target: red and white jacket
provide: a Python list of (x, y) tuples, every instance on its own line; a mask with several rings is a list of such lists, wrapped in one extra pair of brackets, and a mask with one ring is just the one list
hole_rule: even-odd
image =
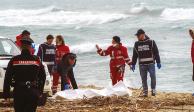
[(97, 51), (99, 55), (104, 56), (110, 55), (111, 60), (110, 61), (110, 66), (114, 66), (116, 67), (122, 65), (126, 64), (125, 63), (129, 65), (131, 64), (131, 61), (128, 55), (128, 52), (126, 47), (122, 46), (122, 44), (120, 44), (119, 47), (115, 47), (111, 45), (112, 46), (109, 46), (107, 50), (103, 50), (101, 49)]

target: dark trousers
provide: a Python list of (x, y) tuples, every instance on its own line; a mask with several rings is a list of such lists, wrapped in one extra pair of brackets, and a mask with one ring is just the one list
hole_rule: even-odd
[(146, 95), (148, 92), (147, 76), (148, 71), (149, 72), (151, 80), (151, 89), (154, 90), (155, 90), (156, 86), (156, 78), (155, 65), (154, 64), (151, 64), (147, 65), (140, 65), (140, 73), (142, 81), (143, 90)]
[(20, 88), (18, 88), (14, 90), (14, 106), (15, 112), (36, 112), (37, 107), (38, 103), (38, 90), (34, 89)]

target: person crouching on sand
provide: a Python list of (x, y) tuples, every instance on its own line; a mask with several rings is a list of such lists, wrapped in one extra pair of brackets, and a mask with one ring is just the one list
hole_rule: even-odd
[(128, 55), (127, 49), (126, 47), (122, 45), (120, 38), (121, 37), (115, 36), (114, 36), (112, 40), (112, 45), (107, 48), (107, 50), (103, 50), (97, 45), (96, 44), (97, 52), (100, 56), (107, 56), (109, 55), (111, 59), (110, 62), (110, 76), (112, 80), (112, 85), (114, 85), (120, 81), (124, 81), (123, 80), (125, 69), (125, 63), (127, 63), (130, 67), (131, 61)]
[(71, 88), (74, 89), (78, 89), (78, 87), (75, 79), (74, 74), (73, 68), (75, 67), (77, 59), (75, 58), (77, 58), (76, 54), (70, 53), (68, 53), (64, 55), (61, 60), (59, 64), (58, 65), (57, 70), (61, 77), (61, 91), (71, 89)]

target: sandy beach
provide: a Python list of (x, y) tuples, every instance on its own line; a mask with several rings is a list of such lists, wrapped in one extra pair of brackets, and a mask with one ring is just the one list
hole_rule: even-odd
[[(46, 105), (42, 107), (38, 107), (37, 112), (194, 112), (194, 97), (190, 96), (192, 95), (188, 93), (176, 93), (170, 92), (172, 93), (159, 92), (156, 97), (151, 96), (150, 94), (148, 98), (139, 97), (141, 90), (133, 89), (133, 94), (131, 97), (127, 96), (117, 97), (119, 96), (105, 97), (96, 97), (88, 99), (89, 98), (84, 98), (80, 100), (77, 100), (71, 101), (58, 98), (56, 99), (49, 98), (47, 101)], [(5, 106), (1, 101), (0, 108), (1, 112), (13, 112), (13, 110), (12, 106)], [(85, 86), (81, 88), (93, 88), (100, 89), (94, 86)]]

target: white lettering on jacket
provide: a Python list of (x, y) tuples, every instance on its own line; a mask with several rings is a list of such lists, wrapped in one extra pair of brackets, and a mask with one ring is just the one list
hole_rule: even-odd
[(143, 46), (138, 46), (138, 51), (146, 51), (150, 50), (149, 45), (141, 45)]
[(55, 54), (55, 50), (53, 49), (46, 49), (45, 55), (46, 54)]

